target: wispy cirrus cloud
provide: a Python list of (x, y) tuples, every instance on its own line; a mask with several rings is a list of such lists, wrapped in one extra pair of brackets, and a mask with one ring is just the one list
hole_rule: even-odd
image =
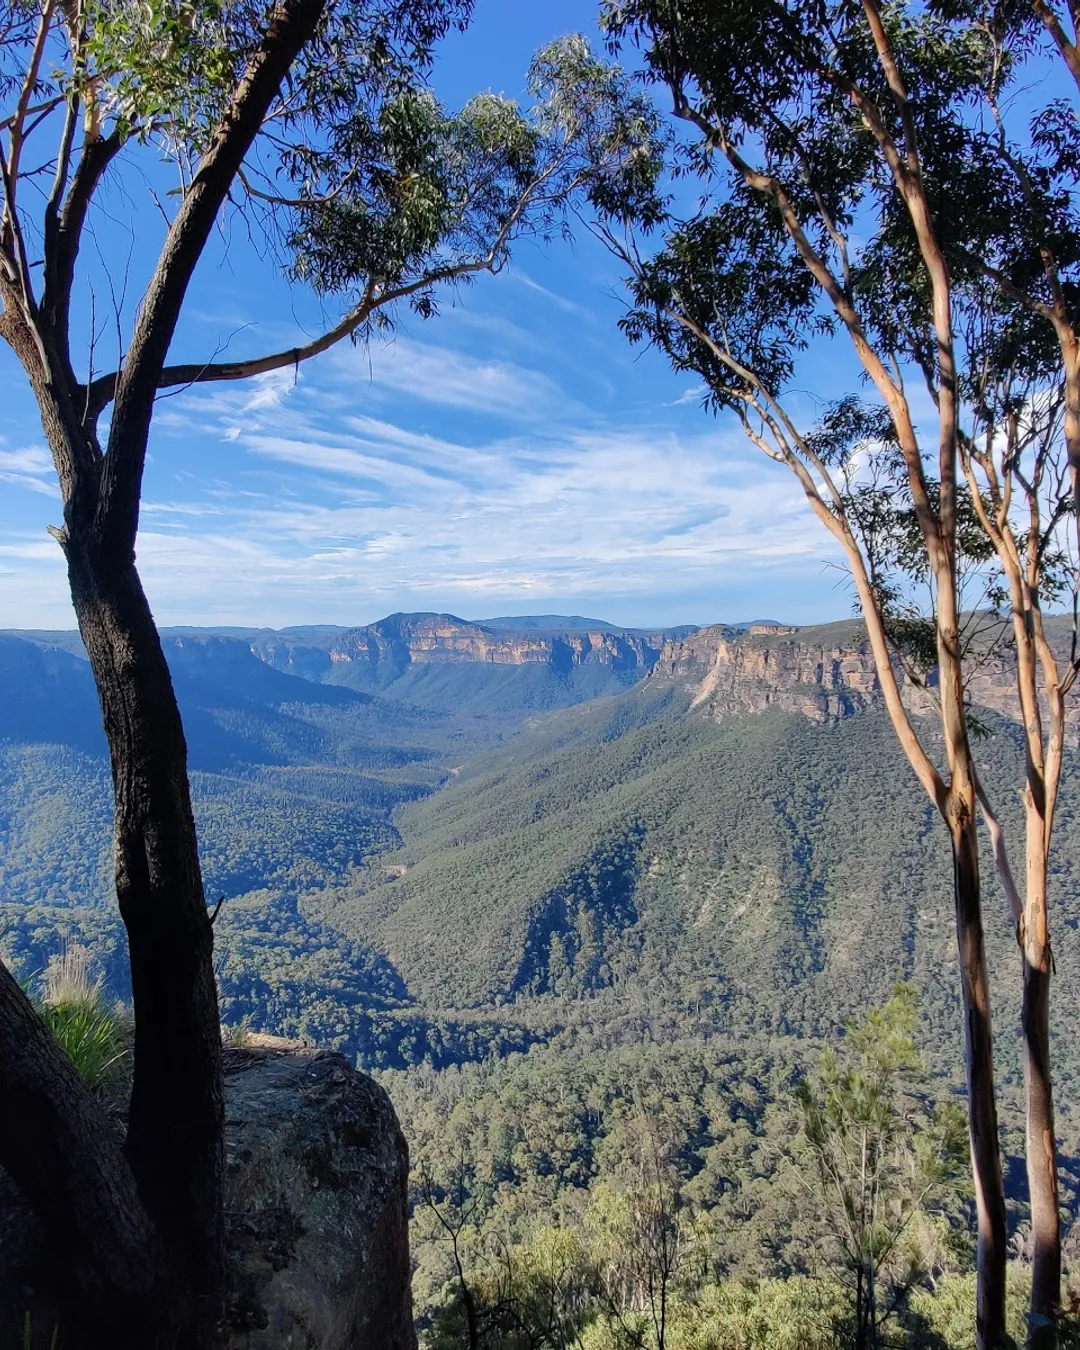
[(12, 450), (0, 449), (0, 481), (9, 483), (49, 497), (59, 497), (59, 491), (54, 478), (54, 469), (51, 457), (44, 448), (31, 446)]
[[(649, 419), (581, 409), (551, 376), (528, 367), (403, 339), (366, 360), (360, 351), (340, 352), (330, 361), (245, 382), (199, 387), (159, 404), (138, 543), (139, 566), (161, 622), (361, 622), (398, 608), (445, 608), (472, 613), (596, 603), (595, 597), (623, 597), (627, 605), (659, 614), (673, 593), (702, 595), (706, 620), (762, 608), (762, 603), (728, 604), (709, 596), (797, 585), (835, 561), (829, 542), (788, 476), (756, 455), (739, 431), (657, 403)], [(40, 613), (46, 579), (55, 589), (53, 609), (66, 603), (54, 545), (50, 567), (36, 546), (0, 539), (0, 571), (27, 582), (24, 603), (10, 603), (6, 623), (60, 623)], [(23, 451), (23, 459), (0, 460), (0, 471), (36, 473), (48, 462)]]
[(566, 415), (570, 401), (556, 383), (544, 373), (507, 360), (479, 358), (463, 352), (401, 336), (385, 347), (339, 349), (335, 359), (341, 373), (352, 380), (367, 381), (378, 390), (401, 394), (430, 403), (467, 412), (498, 415), (528, 422), (555, 413)]

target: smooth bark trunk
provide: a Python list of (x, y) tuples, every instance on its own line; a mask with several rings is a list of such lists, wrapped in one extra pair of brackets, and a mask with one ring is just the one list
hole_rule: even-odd
[(956, 918), (964, 1006), (969, 1136), (975, 1186), (977, 1215), (977, 1273), (976, 1350), (996, 1350), (1004, 1338), (1006, 1235), (1006, 1222), (994, 1084), (992, 1034), (989, 989), (982, 924), (977, 836), (972, 815), (962, 804), (950, 824), (953, 851)]
[(1039, 1319), (1056, 1320), (1061, 1302), (1061, 1241), (1049, 1026), (1049, 995), (1052, 970), (1047, 903), (1048, 844), (1060, 769), (1062, 701), (1054, 692), (1059, 681), (1051, 656), (1046, 678), (1051, 690), (1051, 739), (1049, 756), (1044, 748), (1042, 711), (1039, 706), (1036, 652), (1020, 603), (1014, 624), (1019, 688), (1026, 740), (1027, 780), (1024, 796), (1025, 818), (1025, 893), (1018, 933), (1023, 965), (1022, 1032), (1025, 1089), (1026, 1157), (1032, 1232), (1031, 1345), (1039, 1339)]
[(1022, 1021), (1026, 1107), (1026, 1154), (1033, 1240), (1031, 1310), (1035, 1318), (1055, 1319), (1061, 1307), (1061, 1242), (1052, 1081), (1050, 1064), (1049, 1004), (1052, 964), (1047, 927), (1046, 888), (1046, 856), (1043, 848), (1044, 820), (1028, 787), (1028, 880), (1024, 920), (1022, 928), (1023, 984)]
[(181, 1344), (212, 1344), (223, 1301), (223, 1101), (219, 1018), (212, 958), (212, 930), (205, 906), (187, 774), (186, 744), (170, 674), (133, 558), (103, 546), (94, 537), (65, 539), (72, 597), (98, 689), (110, 751), (115, 798), (114, 857), (117, 898), (128, 937), (135, 1022), (133, 1086), (125, 1151), (144, 1206), (178, 1269), (185, 1289), (189, 1327)]

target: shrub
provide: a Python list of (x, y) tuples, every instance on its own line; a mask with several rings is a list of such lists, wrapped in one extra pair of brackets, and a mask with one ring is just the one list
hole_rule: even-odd
[(84, 947), (70, 947), (51, 958), (43, 977), (40, 1010), (51, 1033), (70, 1058), (79, 1074), (91, 1089), (100, 1095), (107, 1096), (123, 1081), (129, 1055), (129, 1029), (123, 1013), (103, 998), (100, 982), (91, 978), (89, 954)]

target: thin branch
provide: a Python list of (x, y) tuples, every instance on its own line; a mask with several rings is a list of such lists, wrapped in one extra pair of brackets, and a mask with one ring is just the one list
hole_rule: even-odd
[(6, 189), (8, 193), (8, 209), (13, 215), (15, 208), (14, 184), (18, 178), (21, 153), (26, 134), (24, 125), (37, 80), (51, 23), (56, 7), (56, 0), (45, 0), (22, 88), (10, 126), (10, 145), (8, 171), (11, 180)]
[(325, 9), (326, 0), (280, 0), (273, 9), (267, 31), (251, 57), (170, 229), (138, 314), (128, 354), (114, 387), (115, 406), (103, 471), (98, 513), (100, 526), (123, 548), (133, 544), (137, 528), (142, 479), (151, 417), (159, 382), (190, 280), (235, 177), (290, 66), (312, 36)]
[(974, 783), (976, 794), (986, 822), (991, 841), (995, 863), (1008, 902), (1011, 915), (1018, 932), (1023, 920), (1023, 904), (1015, 882), (1009, 861), (1003, 831), (982, 785), (980, 777), (974, 772)]

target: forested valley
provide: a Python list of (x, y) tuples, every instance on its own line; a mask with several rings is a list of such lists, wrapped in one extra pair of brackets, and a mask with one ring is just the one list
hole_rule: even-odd
[[(0, 7), (0, 482), (19, 493), (17, 513), (0, 500), (0, 549), (11, 615), (0, 635), (0, 1336), (37, 1350), (371, 1350), (1060, 1350), (1080, 1342), (1080, 1054), (1074, 1029), (1080, 917), (1080, 4), (1041, 0), (602, 0), (555, 33), (467, 0), (12, 0)], [(425, 608), (528, 604), (523, 598), (712, 622), (639, 628), (553, 613), (467, 619)], [(369, 619), (374, 595), (403, 611), (356, 625), (162, 627), (160, 617)], [(569, 281), (563, 295), (522, 270), (522, 253)]]
[[(666, 1264), (667, 1346), (833, 1346), (849, 1324), (853, 1295), (828, 1196), (818, 1192), (799, 1083), (823, 1083), (822, 1051), (834, 1047), (843, 1069), (878, 1075), (896, 1121), (929, 1149), (964, 1091), (946, 851), (876, 702), (820, 722), (781, 706), (692, 705), (702, 677), (592, 667), (583, 681), (543, 665), (493, 668), (472, 660), (384, 674), (381, 691), (284, 674), (257, 658), (251, 637), (187, 634), (167, 640), (191, 741), (192, 775), (208, 895), (222, 904), (214, 927), (223, 1022), (234, 1039), (264, 1032), (341, 1050), (388, 1087), (411, 1145), (416, 1311), (430, 1347), (467, 1346), (466, 1289), (482, 1346), (651, 1345), (655, 1263)], [(86, 948), (108, 999), (129, 996), (122, 934), (108, 894), (108, 773), (79, 644), (57, 634), (4, 637), (3, 704), (18, 715), (2, 746), (4, 956), (32, 988), (61, 948)], [(972, 1297), (969, 1197), (955, 1120), (936, 1143), (945, 1161), (881, 1265), (897, 1289), (913, 1283), (887, 1326), (905, 1344), (967, 1346)], [(1016, 948), (1003, 895), (992, 892), (986, 922), (1002, 1029), (998, 1034), (1015, 1335), (1023, 1328), (1026, 1213), (1017, 1010), (1009, 979)], [(1080, 1184), (1080, 1061), (1058, 1005), (1062, 1205), (1074, 1223)], [(1053, 879), (1062, 986), (1078, 978), (1075, 831), (1067, 824)], [(877, 1009), (912, 1056), (897, 1063), (847, 1062), (844, 1030)], [(978, 761), (988, 784), (1007, 783), (1021, 753), (1014, 721), (988, 710)], [(763, 651), (780, 643), (860, 645), (857, 623), (774, 639), (718, 628), (695, 639)], [(886, 1204), (895, 1203), (918, 1150), (880, 1182)], [(48, 740), (46, 709), (67, 710), (60, 740)]]

